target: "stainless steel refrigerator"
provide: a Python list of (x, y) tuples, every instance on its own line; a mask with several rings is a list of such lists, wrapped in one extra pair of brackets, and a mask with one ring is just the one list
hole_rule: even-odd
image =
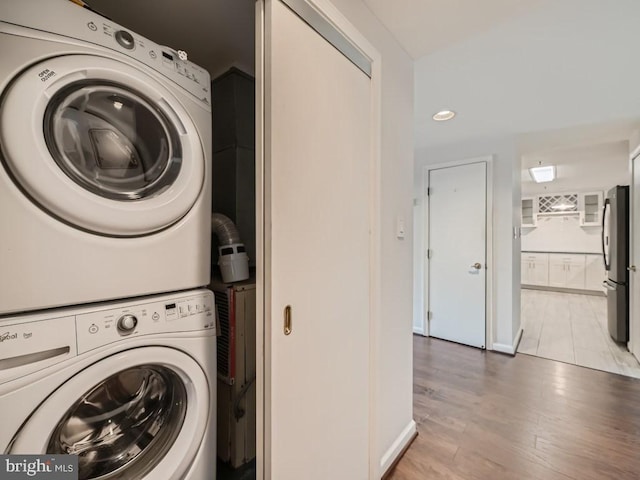
[(607, 278), (603, 283), (607, 291), (608, 328), (611, 336), (616, 342), (627, 342), (629, 335), (629, 273), (627, 268), (629, 264), (629, 186), (616, 186), (607, 192), (607, 196), (604, 203), (602, 222), (602, 240), (603, 256)]

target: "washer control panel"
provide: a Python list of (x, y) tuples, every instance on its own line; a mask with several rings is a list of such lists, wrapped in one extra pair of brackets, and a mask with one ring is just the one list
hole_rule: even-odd
[(107, 344), (139, 336), (154, 334), (206, 330), (210, 330), (212, 335), (215, 334), (216, 325), (214, 309), (213, 294), (206, 291), (181, 297), (171, 296), (158, 300), (126, 304), (120, 307), (113, 307), (80, 314), (75, 317), (76, 325), (78, 353), (80, 354)]
[(200, 331), (202, 335), (216, 335), (216, 325), (213, 294), (210, 290), (200, 289), (180, 294), (158, 295), (141, 299), (43, 311), (0, 318), (0, 385), (102, 346), (125, 341), (143, 335)]

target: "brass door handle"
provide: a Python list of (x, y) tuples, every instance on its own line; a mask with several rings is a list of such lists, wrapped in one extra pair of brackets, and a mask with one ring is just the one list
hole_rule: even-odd
[(477, 262), (472, 265), (471, 264), (471, 268), (473, 268), (477, 270), (480, 270), (482, 267), (481, 263)]
[(284, 310), (284, 334), (287, 336), (291, 334), (292, 332), (292, 323), (291, 306), (287, 305)]

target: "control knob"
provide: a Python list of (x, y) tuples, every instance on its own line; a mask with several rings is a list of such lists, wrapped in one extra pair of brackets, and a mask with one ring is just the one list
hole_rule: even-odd
[(130, 314), (126, 314), (119, 318), (117, 324), (117, 328), (118, 332), (122, 335), (128, 335), (132, 333), (137, 325), (138, 321), (135, 315)]
[(135, 42), (133, 36), (128, 32), (124, 30), (120, 30), (115, 33), (115, 38), (118, 43), (123, 47), (127, 49), (132, 50), (135, 46)]

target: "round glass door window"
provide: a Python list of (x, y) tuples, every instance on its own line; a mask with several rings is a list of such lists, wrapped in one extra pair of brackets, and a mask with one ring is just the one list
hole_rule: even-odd
[(79, 456), (79, 479), (127, 479), (142, 478), (159, 463), (172, 446), (183, 425), (187, 406), (187, 395), (183, 382), (177, 374), (166, 367), (158, 365), (146, 365), (124, 370), (109, 377), (91, 389), (71, 407), (60, 421), (50, 437), (46, 452), (54, 454), (74, 454)]
[(44, 133), (47, 146), (55, 161), (65, 174), (79, 185), (95, 194), (114, 200), (131, 201), (152, 197), (161, 193), (173, 183), (180, 172), (182, 157), (178, 133), (166, 115), (141, 94), (133, 91), (123, 85), (109, 82), (91, 81), (73, 82), (57, 92), (46, 109), (44, 120)]

